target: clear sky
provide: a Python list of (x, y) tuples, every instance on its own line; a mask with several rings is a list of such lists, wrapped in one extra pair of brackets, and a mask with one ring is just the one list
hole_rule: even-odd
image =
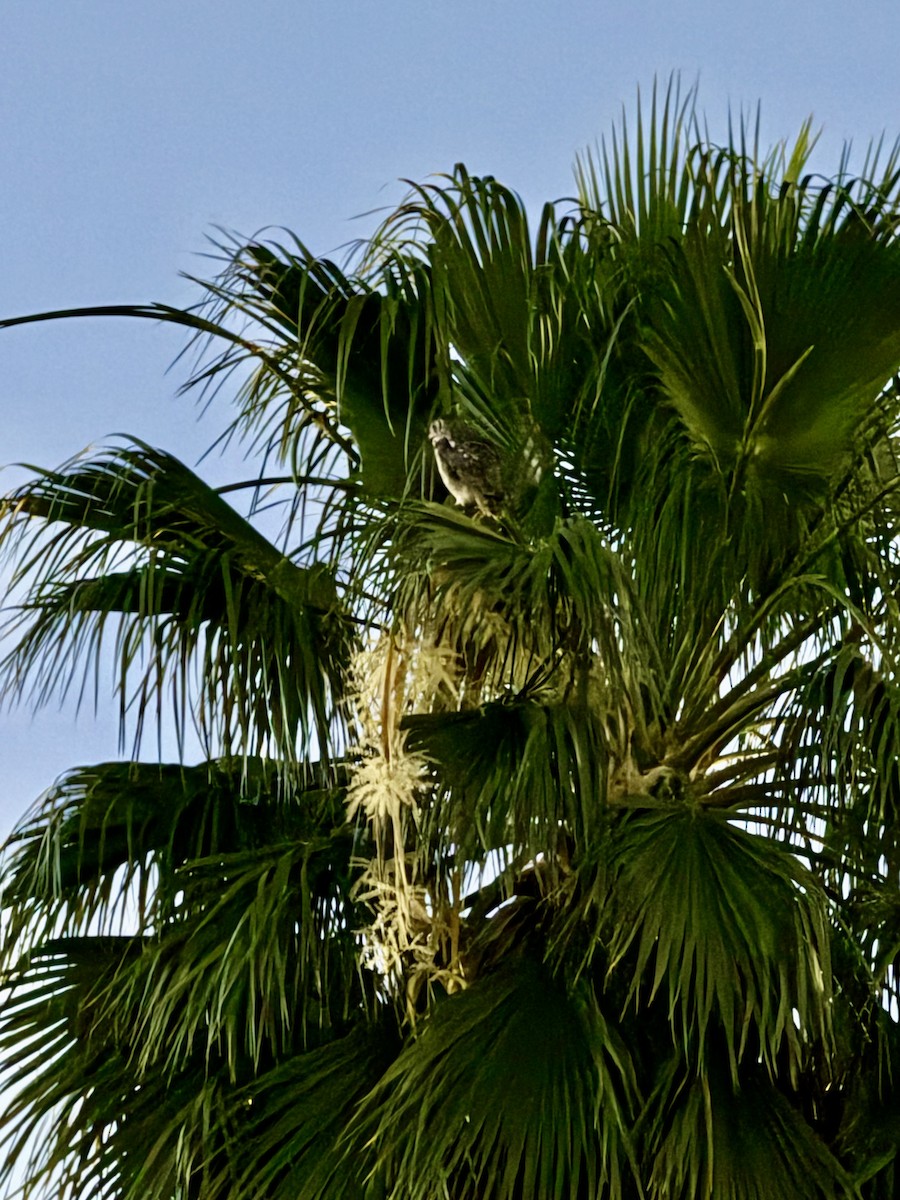
[[(199, 295), (178, 273), (206, 274), (205, 238), (217, 225), (249, 235), (268, 225), (290, 227), (316, 252), (327, 253), (371, 231), (377, 218), (357, 216), (400, 199), (399, 178), (421, 179), (463, 160), (471, 171), (495, 174), (533, 205), (571, 193), (573, 157), (607, 132), (637, 91), (678, 69), (686, 85), (699, 80), (700, 104), (714, 133), (724, 130), (728, 112), (762, 105), (764, 140), (792, 136), (809, 113), (824, 131), (816, 157), (821, 170), (832, 170), (847, 138), (862, 150), (872, 137), (900, 135), (899, 0), (648, 0), (555, 0), (195, 0), (1, 0), (0, 13), (0, 218), (4, 247), (0, 277), (0, 317), (75, 305), (153, 301), (187, 305)], [(28, 461), (49, 466), (116, 432), (129, 432), (174, 451), (193, 465), (224, 423), (225, 409), (213, 410), (199, 426), (190, 399), (175, 398), (182, 367), (165, 372), (184, 341), (177, 331), (142, 322), (92, 320), (0, 332), (0, 462)], [(99, 719), (70, 705), (31, 717), (27, 712), (0, 713), (0, 835), (66, 766), (113, 757), (118, 749), (112, 703)], [(230, 477), (234, 463), (203, 465), (210, 478)], [(23, 478), (7, 470), (0, 486)]]

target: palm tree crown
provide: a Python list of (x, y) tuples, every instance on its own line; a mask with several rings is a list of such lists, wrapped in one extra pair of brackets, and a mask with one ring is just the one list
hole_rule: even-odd
[[(234, 386), (235, 425), (261, 463), (247, 515), (170, 454), (135, 441), (40, 473), (6, 499), (2, 536), (25, 599), (9, 612), (5, 688), (41, 700), (90, 681), (113, 653), (121, 715), (139, 740), (148, 720), (202, 746), (198, 764), (129, 761), (75, 768), (56, 783), (11, 837), (5, 857), (5, 995), (0, 1036), (11, 1092), (4, 1132), (10, 1164), (28, 1154), (32, 1194), (107, 1198), (493, 1200), (894, 1197), (899, 1186), (900, 734), (897, 439), (900, 416), (900, 154), (870, 155), (861, 177), (805, 175), (810, 133), (764, 157), (743, 128), (716, 148), (674, 88), (577, 168), (578, 198), (544, 209), (534, 229), (514, 192), (463, 170), (416, 188), (343, 269), (297, 243), (233, 242), (199, 306), (81, 310), (176, 321), (196, 333), (202, 353), (188, 386)], [(283, 535), (270, 541), (254, 517), (268, 503), (283, 502)]]

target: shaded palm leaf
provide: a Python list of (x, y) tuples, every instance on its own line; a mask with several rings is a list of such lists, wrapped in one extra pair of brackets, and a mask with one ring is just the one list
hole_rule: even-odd
[(854, 1195), (853, 1180), (783, 1095), (757, 1074), (743, 1080), (739, 1091), (730, 1084), (727, 1070), (715, 1068), (702, 1078), (677, 1080), (672, 1069), (660, 1098), (669, 1102), (678, 1097), (668, 1113), (661, 1113), (654, 1122), (650, 1151), (651, 1171), (649, 1181), (650, 1194), (675, 1200), (699, 1197), (720, 1200), (821, 1200)]
[[(720, 1027), (733, 1077), (745, 1053), (763, 1062), (774, 1074), (783, 1062), (794, 1080), (812, 1046), (829, 1042), (830, 960), (823, 901), (814, 881), (789, 852), (726, 822), (718, 813), (699, 814), (681, 807), (655, 813), (637, 813), (620, 822), (613, 836), (611, 893), (599, 919), (609, 922), (608, 942), (612, 968), (633, 972), (629, 995), (645, 994), (649, 1002), (661, 987), (675, 1036), (704, 1064), (711, 1020)], [(625, 954), (634, 946), (633, 962)]]
[(621, 1193), (629, 1172), (629, 1112), (634, 1102), (634, 1080), (628, 1052), (612, 1025), (584, 992), (568, 997), (540, 967), (525, 958), (510, 963), (502, 972), (438, 1006), (415, 1041), (406, 1047), (360, 1112), (356, 1135), (373, 1143), (376, 1162), (394, 1183), (387, 1195), (422, 1200), (437, 1198), (446, 1186), (454, 1197), (490, 1200), (526, 1196), (542, 1198)]
[[(253, 1084), (235, 1096), (241, 1153), (240, 1187), (281, 1200), (303, 1195), (311, 1200), (377, 1200), (385, 1195), (382, 1184), (370, 1178), (373, 1156), (368, 1150), (348, 1152), (343, 1134), (357, 1106), (389, 1067), (398, 1048), (397, 1031), (385, 1023), (356, 1029), (346, 1037), (315, 1050), (295, 1056), (268, 1073), (261, 1073)], [(229, 1195), (229, 1181), (225, 1180), (224, 1194)]]

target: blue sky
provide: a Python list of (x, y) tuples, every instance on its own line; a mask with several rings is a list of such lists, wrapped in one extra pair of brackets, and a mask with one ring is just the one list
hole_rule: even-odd
[[(573, 157), (606, 133), (637, 92), (677, 69), (687, 85), (699, 79), (699, 99), (714, 135), (723, 136), (728, 112), (762, 105), (764, 141), (792, 136), (809, 113), (824, 130), (815, 161), (823, 172), (834, 168), (845, 139), (863, 149), (871, 137), (900, 135), (900, 85), (897, 78), (900, 8), (895, 0), (756, 0), (634, 0), (616, 5), (578, 0), (461, 0), (441, 4), (428, 0), (156, 0), (4, 0), (0, 47), (0, 226), (3, 230), (0, 317), (74, 305), (152, 301), (188, 305), (199, 295), (178, 273), (206, 274), (212, 267), (200, 257), (216, 225), (251, 235), (266, 226), (289, 226), (316, 252), (327, 253), (373, 230), (377, 217), (358, 216), (400, 199), (402, 177), (420, 180), (463, 160), (472, 172), (491, 172), (520, 192), (531, 207), (571, 192)], [(175, 398), (182, 368), (165, 371), (184, 343), (179, 332), (147, 323), (91, 320), (0, 332), (0, 462), (28, 461), (50, 466), (116, 432), (128, 432), (173, 450), (193, 465), (220, 430), (227, 411), (214, 408), (200, 425), (190, 399)], [(112, 702), (97, 718), (87, 709), (76, 719), (74, 708), (0, 714), (0, 835), (66, 766), (112, 757), (118, 750)], [(234, 460), (205, 463), (202, 472), (222, 483), (238, 469)], [(11, 485), (23, 475), (10, 469), (0, 479)]]

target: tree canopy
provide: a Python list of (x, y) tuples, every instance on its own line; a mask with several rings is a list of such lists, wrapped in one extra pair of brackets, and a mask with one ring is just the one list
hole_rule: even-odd
[[(900, 735), (898, 527), (900, 523), (900, 150), (873, 149), (856, 175), (845, 156), (830, 179), (810, 174), (811, 130), (765, 154), (746, 123), (717, 146), (673, 85), (576, 165), (577, 195), (530, 215), (513, 190), (463, 169), (420, 185), (341, 266), (290, 237), (223, 240), (221, 270), (192, 309), (123, 305), (7, 319), (0, 325), (100, 313), (174, 322), (192, 331), (197, 356), (185, 388), (228, 398), (257, 474), (216, 490), (168, 451), (131, 440), (39, 472), (5, 499), (0, 537), (12, 578), (2, 682), (8, 697), (40, 703), (71, 690), (98, 694), (110, 664), (131, 760), (75, 767), (53, 784), (11, 836), (4, 855), (1, 1056), (7, 1081), (6, 1176), (27, 1161), (28, 1194), (88, 1200), (693, 1200), (887, 1199), (900, 1193)], [(433, 420), (493, 472), (491, 506), (448, 497), (429, 436)], [(152, 761), (145, 748), (159, 730), (174, 732), (179, 761)]]

